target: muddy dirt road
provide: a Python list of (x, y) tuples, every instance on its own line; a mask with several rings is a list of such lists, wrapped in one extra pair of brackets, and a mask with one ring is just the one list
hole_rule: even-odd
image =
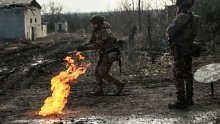
[[(30, 45), (31, 44), (13, 45), (3, 45), (0, 49), (1, 54), (0, 69), (0, 122), (4, 124), (11, 123), (16, 123), (21, 124), (25, 123), (44, 124), (59, 123), (88, 124), (137, 124), (160, 123), (211, 123), (215, 124), (220, 123), (220, 101), (219, 97), (213, 98), (208, 97), (200, 99), (199, 98), (210, 93), (210, 85), (195, 82), (195, 105), (184, 111), (167, 109), (167, 104), (175, 100), (175, 89), (170, 71), (171, 66), (162, 64), (154, 65), (149, 64), (147, 60), (141, 56), (137, 57), (138, 65), (132, 65), (127, 63), (125, 57), (123, 64), (123, 73), (119, 73), (117, 64), (116, 63), (112, 69), (112, 74), (119, 78), (126, 83), (126, 88), (121, 96), (113, 96), (116, 88), (108, 84), (104, 84), (106, 96), (98, 97), (91, 96), (89, 92), (93, 91), (94, 83), (94, 73), (93, 75), (96, 59), (96, 53), (94, 52), (85, 54), (88, 61), (92, 62), (92, 66), (87, 73), (79, 78), (78, 84), (72, 86), (68, 102), (64, 110), (64, 114), (45, 117), (38, 116), (38, 113), (46, 98), (51, 95), (50, 88), (50, 79), (66, 67), (63, 63), (63, 58), (79, 44), (83, 42), (85, 38), (80, 38), (79, 36), (71, 35), (73, 36), (60, 37), (62, 38), (57, 37), (56, 42), (50, 42), (48, 43), (42, 42)], [(200, 67), (209, 63), (220, 62), (219, 56), (207, 56), (194, 61), (195, 70)], [(220, 93), (220, 82), (216, 82), (215, 85), (216, 92)]]

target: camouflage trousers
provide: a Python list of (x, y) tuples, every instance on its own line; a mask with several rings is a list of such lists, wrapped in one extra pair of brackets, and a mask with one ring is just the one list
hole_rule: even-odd
[(176, 91), (178, 100), (179, 99), (182, 99), (186, 97), (190, 98), (191, 97), (193, 96), (193, 82), (192, 65), (192, 58), (190, 54), (184, 54), (184, 52), (176, 51), (174, 53), (174, 71), (173, 69), (175, 84), (177, 92)]
[(118, 80), (109, 74), (109, 72), (111, 68), (114, 61), (116, 61), (117, 57), (117, 53), (111, 52), (113, 53), (110, 53), (105, 55), (101, 55), (99, 58), (98, 63), (95, 70), (95, 74), (97, 85), (101, 85), (103, 84), (103, 80), (107, 81), (107, 82), (115, 84), (117, 86), (122, 84), (122, 82)]

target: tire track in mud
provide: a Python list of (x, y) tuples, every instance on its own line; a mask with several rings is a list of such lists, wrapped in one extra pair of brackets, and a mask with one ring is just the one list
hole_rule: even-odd
[(40, 75), (45, 74), (49, 74), (53, 72), (51, 72), (46, 70), (46, 67), (51, 65), (60, 64), (63, 62), (63, 58), (66, 56), (69, 51), (73, 50), (76, 45), (82, 42), (82, 39), (71, 38), (71, 39), (63, 41), (57, 42), (50, 44), (29, 45), (25, 45), (23, 48), (12, 50), (6, 50), (0, 51), (1, 52), (0, 57), (1, 57), (0, 68), (1, 68), (0, 73), (0, 78), (1, 84), (0, 89), (0, 94), (5, 94), (10, 89), (14, 90), (14, 88), (22, 88), (22, 86), (26, 86), (34, 85), (30, 83), (31, 81), (32, 80)]

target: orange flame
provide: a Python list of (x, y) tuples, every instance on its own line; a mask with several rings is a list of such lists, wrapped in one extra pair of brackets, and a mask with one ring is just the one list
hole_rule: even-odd
[(80, 52), (77, 52), (76, 55), (77, 56), (79, 60), (85, 60), (85, 57), (80, 54)]
[[(41, 108), (41, 110), (39, 113), (39, 115), (44, 116), (55, 114), (62, 114), (62, 111), (65, 106), (65, 105), (67, 102), (67, 98), (70, 92), (70, 82), (75, 82), (79, 76), (85, 73), (90, 65), (91, 64), (88, 64), (84, 66), (79, 67), (76, 65), (74, 60), (69, 56), (67, 56), (64, 60), (66, 61), (67, 69), (68, 70), (60, 72), (57, 76), (53, 77), (51, 81), (51, 86), (52, 96), (48, 97), (44, 102), (44, 104)], [(83, 57), (84, 59), (82, 60), (86, 59), (79, 53), (76, 54), (76, 55), (80, 61)]]

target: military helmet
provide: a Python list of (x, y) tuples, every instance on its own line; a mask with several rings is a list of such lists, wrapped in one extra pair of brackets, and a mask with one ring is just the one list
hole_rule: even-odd
[(105, 17), (101, 15), (97, 14), (98, 15), (93, 15), (90, 20), (91, 23), (96, 24), (101, 24), (105, 21)]
[(182, 8), (191, 8), (194, 3), (194, 0), (176, 0), (176, 5)]

